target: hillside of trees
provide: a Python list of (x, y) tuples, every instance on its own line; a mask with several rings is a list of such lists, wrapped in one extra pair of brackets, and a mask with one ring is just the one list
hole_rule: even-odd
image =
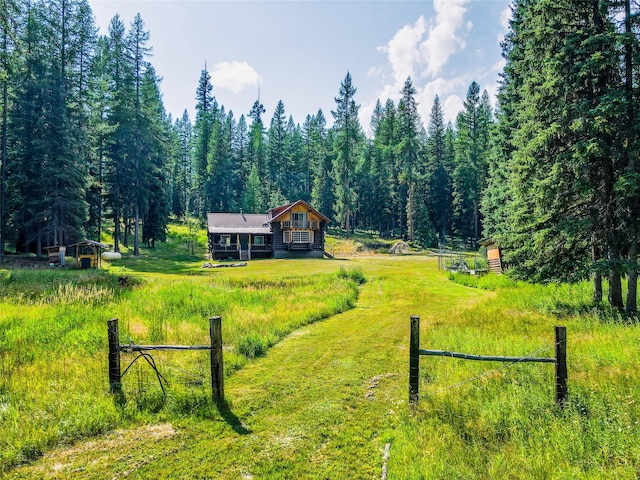
[[(2, 146), (0, 214), (0, 255), (9, 250), (40, 253), (45, 246), (101, 237), (104, 224), (112, 225), (114, 249), (131, 245), (137, 255), (140, 242), (164, 241), (169, 218), (204, 218), (209, 211), (261, 212), (291, 200), (305, 199), (347, 232), (361, 228), (431, 246), (454, 239), (472, 243), (491, 235), (501, 246), (514, 275), (542, 282), (593, 279), (595, 301), (601, 301), (605, 278), (610, 306), (635, 314), (640, 201), (638, 162), (638, 85), (639, 81), (638, 6), (634, 0), (515, 0), (510, 29), (502, 45), (505, 63), (496, 108), (477, 82), (470, 83), (463, 108), (453, 123), (445, 123), (441, 102), (436, 96), (427, 119), (419, 118), (413, 80), (407, 77), (398, 102), (380, 99), (367, 127), (360, 125), (356, 86), (349, 72), (336, 89), (335, 110), (311, 112), (301, 123), (288, 116), (282, 99), (269, 119), (259, 99), (239, 117), (217, 102), (206, 66), (194, 83), (196, 118), (170, 118), (163, 106), (159, 79), (151, 63), (150, 35), (139, 14), (128, 25), (118, 15), (112, 19), (106, 36), (98, 35), (91, 9), (85, 0), (5, 0), (0, 11), (0, 79), (2, 91)], [(623, 281), (628, 279), (627, 300), (623, 299)]]

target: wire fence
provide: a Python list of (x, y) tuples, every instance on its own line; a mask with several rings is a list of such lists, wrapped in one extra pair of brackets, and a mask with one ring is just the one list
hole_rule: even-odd
[[(107, 322), (107, 326), (109, 349), (109, 381), (111, 393), (121, 394), (123, 390), (123, 380), (128, 387), (131, 375), (127, 375), (130, 371), (135, 373), (138, 394), (143, 395), (150, 390), (149, 374), (153, 374), (164, 397), (167, 393), (167, 388), (176, 380), (182, 378), (185, 385), (198, 386), (206, 386), (202, 358), (198, 358), (198, 362), (168, 361), (168, 353), (175, 354), (177, 350), (183, 355), (190, 353), (207, 351), (209, 359), (211, 386), (211, 394), (214, 401), (219, 404), (224, 403), (224, 386), (221, 323), (221, 317), (210, 317), (210, 345), (136, 345), (130, 338), (128, 344), (121, 344), (119, 338), (118, 319), (112, 319)], [(126, 367), (122, 370), (122, 356), (133, 356)], [(141, 366), (149, 367), (144, 370)]]
[[(503, 366), (480, 374), (445, 388), (444, 391), (459, 387), (486, 377), (521, 363), (555, 363), (555, 397), (557, 405), (564, 406), (568, 395), (568, 380), (566, 360), (566, 328), (562, 326), (555, 326), (555, 342), (553, 346), (555, 353), (555, 357), (537, 357), (535, 352), (529, 355), (516, 357), (494, 356), (486, 356), (440, 350), (434, 350), (420, 349), (420, 318), (416, 316), (411, 316), (411, 327), (409, 357), (409, 403), (416, 405), (419, 399), (420, 356), (435, 356), (456, 358), (464, 360), (502, 362)], [(542, 347), (539, 351), (544, 351), (552, 347)]]
[(541, 348), (522, 357), (522, 360), (516, 360), (509, 362), (503, 362), (500, 366), (493, 369), (484, 371), (474, 376), (445, 387), (442, 387), (434, 391), (430, 392), (430, 394), (441, 394), (458, 388), (470, 383), (481, 380), (488, 377), (494, 376), (497, 374), (501, 374), (515, 366), (523, 363), (527, 363), (537, 358), (546, 351), (553, 350), (557, 344), (552, 345), (554, 346), (546, 346)]

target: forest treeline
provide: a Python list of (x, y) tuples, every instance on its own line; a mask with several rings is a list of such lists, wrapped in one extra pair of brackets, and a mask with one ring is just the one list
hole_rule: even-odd
[[(115, 248), (131, 244), (137, 255), (140, 240), (150, 245), (165, 238), (169, 217), (204, 219), (210, 211), (262, 212), (288, 201), (307, 200), (344, 230), (364, 229), (430, 246), (453, 239), (473, 243), (485, 235), (495, 238), (515, 275), (538, 281), (570, 281), (593, 278), (595, 300), (600, 302), (605, 278), (611, 306), (635, 313), (639, 211), (638, 141), (638, 6), (634, 0), (514, 0), (510, 28), (502, 44), (505, 61), (496, 107), (476, 82), (470, 83), (462, 110), (453, 123), (446, 123), (439, 98), (435, 97), (427, 119), (419, 118), (414, 81), (407, 77), (398, 101), (378, 100), (368, 126), (361, 125), (356, 85), (348, 72), (336, 90), (335, 111), (310, 113), (301, 124), (288, 115), (281, 99), (269, 119), (259, 99), (239, 118), (217, 102), (206, 66), (194, 83), (196, 117), (170, 118), (163, 106), (158, 77), (151, 63), (150, 35), (138, 14), (128, 26), (118, 15), (111, 20), (107, 35), (98, 35), (90, 7), (85, 0), (3, 0), (0, 14), (2, 105), (2, 191), (0, 219), (0, 253), (7, 241), (16, 251), (40, 252), (47, 245), (66, 244), (85, 237), (100, 238), (104, 221), (112, 225)], [(623, 301), (623, 277), (628, 278), (627, 299)]]

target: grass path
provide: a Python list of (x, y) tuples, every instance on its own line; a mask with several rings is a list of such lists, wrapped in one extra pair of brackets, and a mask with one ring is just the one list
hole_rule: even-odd
[(448, 321), (459, 311), (489, 297), (491, 293), (463, 287), (448, 281), (438, 272), (435, 260), (424, 257), (354, 258), (348, 265), (361, 267), (369, 281), (363, 286), (356, 309), (299, 330), (268, 352), (266, 356), (250, 364), (226, 380), (226, 394), (231, 406), (222, 416), (215, 411), (203, 418), (193, 416), (179, 421), (117, 432), (50, 453), (33, 465), (12, 471), (6, 478), (174, 478), (257, 479), (332, 478), (367, 479), (380, 478), (384, 445), (390, 440), (392, 458), (394, 429), (407, 415), (408, 382), (407, 378), (409, 315), (421, 315), (425, 330), (429, 323)]

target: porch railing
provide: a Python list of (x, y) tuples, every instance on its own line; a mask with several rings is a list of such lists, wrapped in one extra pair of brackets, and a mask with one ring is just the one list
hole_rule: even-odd
[(240, 249), (238, 244), (236, 243), (226, 244), (215, 243), (214, 246), (214, 250), (217, 251), (235, 251)]
[(281, 221), (281, 229), (294, 228), (306, 228), (315, 230), (319, 229), (319, 221), (298, 221), (292, 220), (294, 221)]
[(255, 245), (250, 245), (250, 250), (256, 252), (261, 252), (259, 251), (266, 252), (271, 251), (271, 249), (272, 249), (270, 244), (264, 245), (257, 245), (253, 244)]

